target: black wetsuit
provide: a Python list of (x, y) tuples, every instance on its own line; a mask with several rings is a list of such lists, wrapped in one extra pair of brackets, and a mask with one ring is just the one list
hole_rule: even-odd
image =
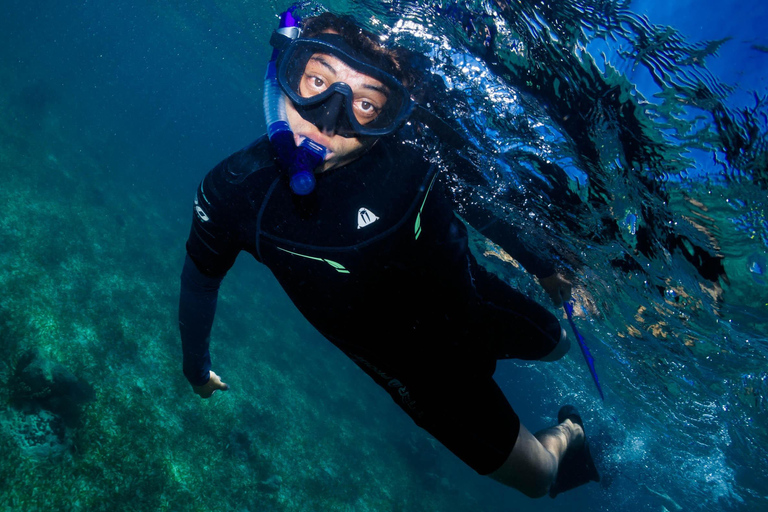
[[(316, 190), (309, 198), (298, 199), (289, 189), (285, 175), (276, 165), (265, 137), (220, 163), (204, 179), (197, 192), (193, 225), (187, 245), (188, 256), (182, 276), (180, 322), (184, 351), (184, 373), (193, 385), (205, 384), (210, 366), (208, 342), (219, 283), (243, 249), (268, 266), (302, 314), (324, 335), (368, 373), (419, 424), (482, 475), (499, 468), (513, 448), (520, 421), (492, 378), (498, 358), (539, 359), (553, 350), (560, 338), (560, 326), (555, 316), (484, 270), (469, 252), (466, 227), (454, 213), (454, 203), (435, 166), (429, 164), (417, 150), (391, 136), (380, 140), (365, 156), (350, 164), (318, 175)], [(491, 225), (485, 233), (521, 261), (528, 270), (542, 277), (554, 273), (552, 267), (524, 249), (509, 226), (500, 222)]]

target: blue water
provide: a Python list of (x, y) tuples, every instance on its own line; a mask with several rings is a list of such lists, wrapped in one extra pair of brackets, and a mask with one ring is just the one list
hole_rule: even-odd
[[(260, 88), (279, 2), (96, 2), (8, 0), (0, 24), (0, 176), (4, 177), (3, 261), (2, 342), (8, 357), (0, 376), (10, 384), (17, 346), (40, 346), (102, 389), (63, 459), (44, 459), (63, 474), (72, 474), (92, 509), (113, 509), (128, 499), (136, 509), (201, 509), (215, 501), (246, 510), (321, 510), (332, 494), (347, 493), (345, 510), (433, 510), (768, 510), (768, 193), (768, 39), (764, 32), (768, 9), (762, 2), (637, 1), (622, 7), (602, 1), (600, 14), (590, 17), (589, 2), (324, 2), (327, 9), (349, 13), (393, 40), (427, 55), (436, 86), (428, 92), (433, 108), (479, 148), (462, 156), (484, 180), (502, 215), (523, 228), (569, 272), (575, 284), (576, 322), (591, 347), (606, 397), (602, 403), (579, 353), (551, 365), (502, 362), (496, 377), (528, 429), (548, 427), (561, 403), (573, 402), (582, 410), (605, 480), (556, 499), (533, 502), (476, 476), (434, 445), (350, 365), (305, 324), (265, 271), (242, 257), (222, 291), (214, 354), (239, 392), (200, 407), (179, 372), (173, 309), (194, 187), (210, 167), (264, 132)], [(93, 448), (111, 438), (103, 426), (116, 424), (125, 446), (151, 436), (139, 422), (120, 431), (119, 410), (132, 411), (171, 440), (140, 448), (160, 486), (91, 474), (116, 464)], [(45, 511), (40, 489), (51, 488), (50, 503), (62, 500), (38, 462), (24, 462), (25, 474), (3, 465), (0, 507)], [(497, 258), (480, 239), (475, 247), (493, 269), (543, 302), (547, 300), (531, 278)], [(214, 484), (204, 490), (183, 482), (209, 458), (237, 474), (207, 469)], [(217, 420), (252, 422), (249, 429), (199, 432), (200, 424), (216, 425)], [(123, 346), (97, 320), (109, 316), (123, 318), (120, 329)], [(231, 449), (257, 436), (265, 449), (257, 456)], [(693, 261), (701, 253), (723, 266), (712, 273)], [(278, 474), (284, 482), (277, 496), (261, 483)], [(659, 38), (654, 46), (635, 45), (653, 31)], [(137, 388), (163, 390), (135, 396), (131, 383), (138, 378)], [(491, 48), (485, 46), (485, 27), (496, 34)], [(729, 130), (718, 130), (714, 120), (730, 119)], [(619, 112), (622, 97), (637, 107)]]

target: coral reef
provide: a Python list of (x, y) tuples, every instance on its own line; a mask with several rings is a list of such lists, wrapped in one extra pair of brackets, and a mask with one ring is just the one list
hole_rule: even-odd
[(71, 446), (69, 438), (62, 418), (46, 410), (40, 410), (36, 412), (26, 412), (6, 410), (0, 414), (0, 425), (5, 432), (9, 433), (25, 455), (34, 459), (43, 460), (56, 457), (65, 454)]
[(11, 404), (20, 409), (31, 413), (35, 413), (42, 410), (59, 417), (66, 425), (74, 427), (79, 422), (81, 407), (94, 399), (95, 395), (92, 386), (83, 380), (79, 379), (62, 365), (43, 357), (40, 351), (36, 349), (22, 354), (18, 361), (13, 375), (7, 385), (9, 389)]

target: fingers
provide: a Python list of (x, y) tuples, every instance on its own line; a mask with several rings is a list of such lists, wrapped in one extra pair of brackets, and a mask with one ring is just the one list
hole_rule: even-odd
[(556, 307), (561, 307), (563, 303), (571, 299), (572, 287), (571, 282), (564, 278), (561, 274), (555, 273), (555, 274), (539, 280), (542, 286), (548, 293), (551, 299)]
[(212, 393), (218, 390), (226, 391), (230, 390), (228, 384), (222, 382), (220, 377), (214, 372), (210, 371), (210, 375), (209, 384), (212, 384), (212, 389), (211, 393)]
[(543, 278), (539, 278), (539, 283), (549, 295), (555, 306), (560, 307), (563, 301), (570, 297), (570, 283), (559, 274), (557, 273)]
[(214, 390), (207, 389), (206, 386), (193, 386), (193, 391), (202, 398), (205, 399), (209, 398), (212, 394)]
[(213, 395), (218, 390), (226, 391), (230, 390), (228, 384), (222, 382), (219, 376), (215, 372), (211, 371), (209, 373), (209, 379), (207, 383), (201, 386), (193, 386), (193, 391), (202, 398), (206, 399)]

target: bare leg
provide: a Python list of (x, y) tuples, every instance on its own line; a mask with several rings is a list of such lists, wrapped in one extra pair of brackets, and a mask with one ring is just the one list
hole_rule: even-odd
[(502, 467), (489, 475), (493, 479), (519, 490), (528, 496), (538, 498), (546, 495), (556, 478), (558, 467), (565, 453), (569, 447), (578, 448), (584, 443), (585, 438), (583, 429), (568, 418), (562, 424), (540, 431), (533, 436), (522, 424), (515, 446)]

